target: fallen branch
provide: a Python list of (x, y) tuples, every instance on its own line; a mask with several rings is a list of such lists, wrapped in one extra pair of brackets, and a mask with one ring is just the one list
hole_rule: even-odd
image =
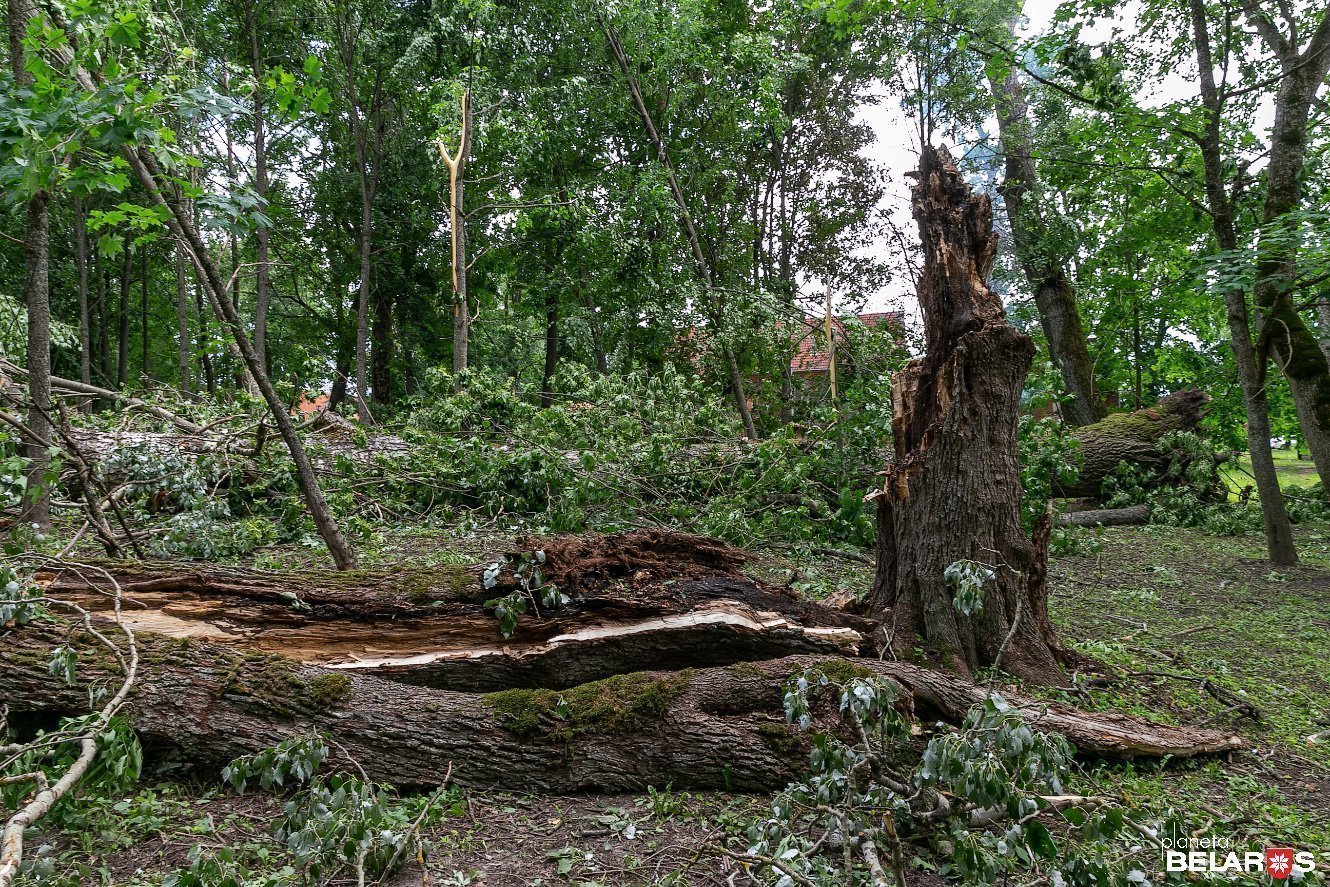
[(1149, 522), (1150, 510), (1148, 505), (1141, 504), (1115, 509), (1095, 509), (1062, 513), (1058, 515), (1059, 526), (1091, 527), (1098, 526), (1112, 527), (1121, 526), (1142, 525)]
[[(139, 651), (134, 632), (119, 620), (121, 597), (117, 587), (114, 599), (115, 622), (126, 638), (126, 651), (122, 651), (92, 624), (91, 613), (72, 603), (54, 600), (50, 602), (78, 614), (83, 632), (109, 650), (123, 677), (118, 690), (97, 713), (96, 717), (82, 724), (80, 732), (69, 739), (78, 742), (79, 752), (74, 761), (54, 784), (50, 784), (42, 771), (36, 771), (23, 777), (31, 779), (37, 789), (36, 794), (7, 820), (0, 841), (0, 887), (9, 887), (16, 876), (23, 859), (25, 831), (50, 812), (59, 801), (79, 784), (87, 773), (97, 754), (97, 739), (125, 704), (138, 676)], [(9, 757), (24, 753), (25, 749), (15, 748)], [(48, 670), (47, 681), (54, 681)]]

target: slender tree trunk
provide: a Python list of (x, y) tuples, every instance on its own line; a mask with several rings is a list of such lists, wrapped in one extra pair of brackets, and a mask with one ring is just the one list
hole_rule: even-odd
[(109, 265), (99, 257), (98, 261), (99, 271), (97, 275), (98, 284), (97, 307), (97, 331), (99, 370), (102, 379), (108, 387), (113, 387), (113, 378), (111, 368), (110, 326), (107, 311), (107, 300), (111, 287)]
[(711, 318), (721, 341), (722, 357), (728, 371), (730, 392), (747, 438), (754, 441), (758, 437), (737, 358), (731, 346), (724, 338), (724, 330), (719, 328), (723, 314), (720, 295), (711, 265), (702, 246), (700, 236), (688, 207), (687, 201), (670, 162), (668, 152), (645, 103), (630, 61), (618, 34), (598, 10), (597, 15), (611, 50), (627, 82), (634, 107), (642, 122), (659, 162), (666, 173), (671, 195), (678, 209), (681, 226), (684, 230), (699, 274), (712, 302)]
[[(356, 566), (355, 552), (342, 535), (323, 494), (307, 452), (299, 437), (286, 404), (281, 401), (256, 357), (239, 313), (228, 301), (225, 286), (193, 221), (192, 209), (163, 188), (167, 186), (168, 178), (158, 165), (152, 153), (146, 149), (127, 144), (121, 147), (121, 153), (152, 206), (165, 210), (166, 224), (177, 241), (186, 245), (197, 274), (201, 290), (205, 289), (213, 308), (221, 314), (230, 329), (232, 341), (248, 369), (291, 456), (298, 484), (313, 522), (328, 548), (331, 557), (339, 569), (350, 569)], [(75, 67), (74, 73), (78, 83), (87, 93), (96, 91), (98, 84), (86, 69)], [(58, 8), (51, 11), (57, 26), (65, 27)], [(68, 51), (58, 51), (69, 61)]]
[[(80, 366), (80, 382), (91, 384), (92, 352), (91, 319), (89, 292), (89, 257), (86, 209), (82, 197), (76, 194), (72, 197), (74, 218), (75, 255), (79, 312)], [(83, 412), (90, 412), (94, 404), (90, 397), (81, 401), (80, 407)]]
[(1262, 8), (1251, 0), (1243, 0), (1247, 16), (1278, 58), (1282, 72), (1275, 103), (1262, 225), (1257, 248), (1254, 303), (1262, 315), (1258, 340), (1262, 358), (1269, 354), (1286, 377), (1305, 440), (1323, 484), (1330, 488), (1330, 361), (1297, 305), (1298, 242), (1284, 226), (1302, 203), (1304, 169), (1308, 142), (1310, 109), (1330, 69), (1330, 7), (1323, 10), (1305, 50), (1299, 53), (1294, 34), (1283, 36)]
[[(1270, 448), (1270, 427), (1267, 397), (1257, 353), (1252, 342), (1246, 295), (1240, 288), (1228, 288), (1225, 292), (1226, 313), (1239, 383), (1243, 393), (1246, 418), (1246, 435), (1262, 512), (1269, 559), (1275, 564), (1288, 565), (1298, 561), (1290, 523)], [(1214, 67), (1204, 0), (1189, 0), (1189, 4), (1202, 101), (1207, 117), (1200, 145), (1204, 164), (1205, 184), (1217, 244), (1222, 251), (1234, 254), (1239, 247), (1232, 202), (1224, 187), (1221, 136), (1223, 101), (1214, 79)]]
[(1023, 87), (1014, 66), (1002, 81), (992, 81), (1005, 166), (1004, 183), (998, 190), (1003, 196), (1012, 232), (1014, 248), (1034, 297), (1050, 355), (1062, 378), (1071, 400), (1062, 406), (1066, 423), (1076, 426), (1091, 424), (1107, 414), (1095, 386), (1093, 367), (1074, 289), (1064, 267), (1050, 254), (1049, 244), (1042, 243), (1040, 214), (1050, 210), (1031, 206), (1026, 200), (1026, 195), (1038, 195), (1037, 171), (1033, 153), (1033, 139)]
[(545, 292), (545, 350), (540, 399), (540, 407), (545, 408), (551, 406), (553, 398), (552, 381), (557, 371), (559, 343), (559, 291), (557, 287), (547, 286)]
[(191, 341), (189, 317), (189, 308), (184, 249), (180, 244), (176, 244), (174, 256), (176, 279), (177, 345), (179, 381), (182, 392), (189, 393), (191, 389)]
[[(246, 27), (249, 33), (249, 49), (254, 88), (252, 96), (254, 136), (254, 160), (255, 164), (254, 187), (256, 195), (266, 207), (268, 179), (265, 124), (262, 86), (263, 82), (263, 67), (256, 11), (256, 0), (248, 0), (245, 5)], [(257, 271), (255, 287), (254, 348), (260, 363), (267, 369), (267, 317), (270, 297), (269, 232), (267, 226), (259, 226), (255, 231)]]
[[(28, 426), (36, 439), (28, 442), (26, 449), (29, 462), (26, 473), (27, 489), (19, 520), (45, 531), (50, 529), (50, 494), (45, 477), (48, 465), (47, 450), (50, 439), (51, 383), (49, 276), (49, 193), (41, 189), (27, 199), (24, 238), (25, 272), (24, 293), (27, 315)], [(25, 67), (25, 52), (22, 41), (30, 21), (37, 18), (36, 9), (26, 0), (11, 0), (7, 3), (10, 58), (15, 85), (26, 88), (34, 80)]]
[(119, 287), (117, 363), (116, 380), (116, 390), (122, 389), (127, 385), (128, 372), (129, 306), (133, 255), (128, 242), (124, 247)]
[(140, 304), (141, 326), (141, 377), (145, 386), (150, 381), (151, 373), (149, 343), (149, 280), (148, 253), (146, 248), (140, 252)]
[(460, 386), (462, 375), (469, 365), (469, 336), (471, 320), (468, 280), (467, 236), (465, 206), (465, 172), (470, 152), (472, 123), (470, 89), (463, 93), (461, 104), (461, 119), (458, 147), (455, 155), (451, 154), (442, 140), (436, 144), (437, 150), (448, 171), (451, 251), (451, 279), (453, 306), (453, 338), (452, 367), (455, 387)]
[[(1000, 300), (986, 284), (997, 249), (988, 196), (972, 194), (948, 153), (925, 145), (912, 200), (926, 259), (917, 290), (924, 317), (926, 352), (893, 378), (893, 416), (895, 457), (876, 496), (879, 510), (876, 574), (869, 606), (883, 619), (889, 645), (903, 658), (918, 644), (962, 674), (993, 665), (1031, 681), (1059, 681), (1062, 650), (1046, 613), (1049, 516), (1043, 516), (1031, 541), (1022, 528), (1020, 510), (1021, 487), (1017, 443), (1020, 394), (1035, 348), (1031, 339), (1007, 323)], [(988, 574), (982, 583), (982, 607), (965, 613), (948, 574), (954, 564), (967, 561)]]
[(298, 483), (313, 521), (338, 569), (353, 569), (356, 565), (356, 552), (345, 540), (325, 499), (307, 452), (299, 437), (286, 404), (281, 400), (257, 358), (239, 313), (226, 297), (226, 287), (209, 256), (206, 244), (193, 225), (190, 211), (180, 203), (168, 198), (161, 188), (166, 178), (150, 153), (142, 149), (125, 148), (123, 153), (153, 205), (164, 206), (169, 212), (167, 222), (174, 236), (187, 245), (202, 287), (206, 288), (214, 309), (220, 312), (230, 329), (233, 342), (268, 409), (271, 418), (290, 453), (296, 472)]

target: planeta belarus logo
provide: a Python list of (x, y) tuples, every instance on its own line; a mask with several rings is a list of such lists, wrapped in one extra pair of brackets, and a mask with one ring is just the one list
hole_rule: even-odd
[(1290, 848), (1265, 848), (1264, 854), (1265, 870), (1270, 877), (1277, 880), (1283, 880), (1288, 878), (1292, 872), (1294, 863), (1294, 850)]

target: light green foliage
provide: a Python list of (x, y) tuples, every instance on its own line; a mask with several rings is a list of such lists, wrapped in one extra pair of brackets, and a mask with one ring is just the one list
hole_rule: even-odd
[(944, 573), (944, 579), (953, 592), (953, 605), (960, 614), (967, 616), (978, 614), (982, 611), (984, 600), (984, 586), (996, 578), (996, 572), (986, 565), (970, 560), (959, 560), (949, 564)]
[[(323, 775), (316, 772), (330, 753), (319, 736), (298, 736), (258, 753), (231, 762), (222, 775), (239, 793), (254, 779), (265, 789), (286, 788), (293, 789), (272, 832), (273, 839), (290, 855), (292, 866), (278, 873), (259, 876), (258, 884), (286, 883), (288, 874), (294, 871), (302, 884), (321, 884), (345, 874), (358, 879), (377, 879), (388, 875), (408, 857), (403, 853), (416, 836), (418, 826), (436, 821), (456, 800), (452, 792), (442, 789), (427, 797), (400, 799), (388, 787), (341, 773)], [(226, 847), (220, 853), (194, 848), (189, 867), (166, 878), (167, 887), (201, 887), (215, 883), (251, 884), (253, 876)]]
[[(871, 675), (834, 678), (816, 668), (793, 678), (785, 691), (786, 718), (801, 731), (812, 730), (819, 695), (834, 699), (841, 721), (834, 730), (814, 734), (809, 777), (788, 787), (774, 799), (770, 816), (749, 827), (748, 854), (780, 862), (762, 866), (774, 884), (793, 885), (795, 873), (818, 884), (875, 884), (859, 850), (865, 842), (872, 842), (887, 867), (904, 867), (903, 841), (930, 841), (941, 857), (937, 871), (967, 884), (991, 884), (1013, 875), (1088, 887), (1134, 879), (1143, 871), (1131, 857), (1140, 851), (1125, 834), (1137, 827), (1121, 808), (1111, 803), (1053, 813), (1044, 797), (1066, 793), (1073, 750), (1063, 737), (1032, 729), (1023, 713), (995, 694), (972, 709), (958, 729), (939, 728), (915, 764), (909, 746), (910, 726), (897, 709), (894, 683)], [(1044, 820), (1062, 819), (1056, 839)]]

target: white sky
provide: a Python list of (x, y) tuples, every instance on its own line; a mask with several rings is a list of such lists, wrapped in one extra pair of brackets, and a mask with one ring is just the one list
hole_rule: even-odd
[[(890, 173), (891, 181), (885, 203), (892, 220), (913, 242), (917, 243), (916, 228), (910, 214), (909, 189), (912, 181), (904, 176), (906, 172), (917, 168), (919, 149), (916, 125), (910, 120), (894, 98), (885, 98), (880, 104), (863, 107), (859, 118), (869, 123), (877, 135), (876, 141), (868, 150), (869, 156), (886, 166)], [(904, 309), (913, 319), (918, 311), (912, 285), (902, 264), (900, 248), (892, 242), (881, 246), (893, 268), (900, 268), (900, 275), (885, 288), (869, 297), (865, 311)], [(1171, 76), (1161, 83), (1141, 85), (1141, 99), (1149, 104), (1151, 99), (1166, 101), (1194, 95), (1194, 88), (1185, 77)], [(1048, 27), (1060, 0), (1026, 0), (1024, 10), (1027, 20), (1023, 36), (1034, 36)], [(1089, 43), (1111, 40), (1113, 24), (1126, 29), (1134, 24), (1135, 4), (1130, 2), (1115, 19), (1082, 32), (1082, 39)], [(996, 121), (989, 121), (988, 130), (996, 133)]]

